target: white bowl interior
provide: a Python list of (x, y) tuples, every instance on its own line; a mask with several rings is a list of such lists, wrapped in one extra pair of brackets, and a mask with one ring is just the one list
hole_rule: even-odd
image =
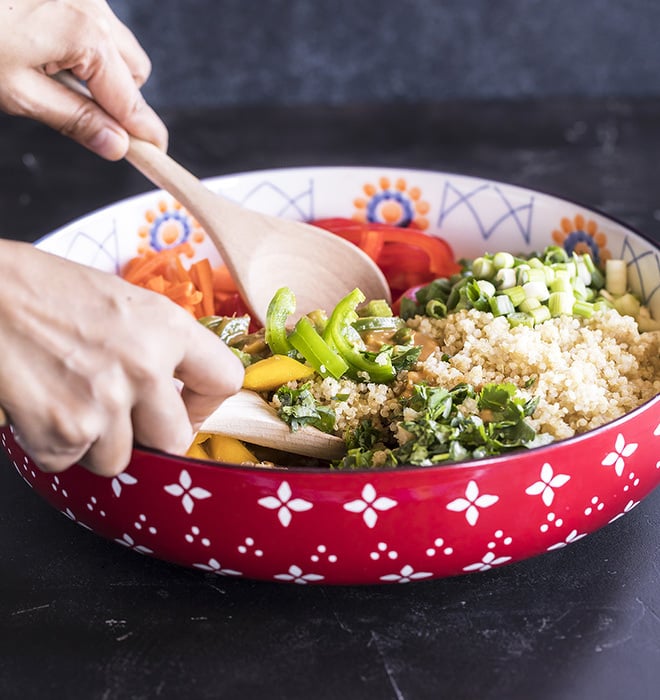
[[(597, 251), (597, 255), (624, 259), (628, 263), (630, 286), (649, 307), (654, 318), (660, 318), (660, 253), (656, 245), (623, 224), (585, 206), (536, 191), (497, 182), (442, 172), (365, 167), (308, 167), (258, 171), (207, 179), (207, 184), (213, 190), (250, 208), (273, 215), (302, 220), (336, 216), (351, 217), (372, 207), (377, 215), (379, 202), (395, 201), (412, 216), (424, 220), (426, 233), (443, 236), (451, 245), (457, 257), (474, 257), (485, 252), (503, 251), (526, 253), (539, 250), (563, 237), (568, 247), (577, 244), (579, 250), (590, 249)], [(69, 224), (38, 242), (40, 248), (113, 273), (119, 271), (121, 265), (136, 254), (138, 241), (144, 240), (145, 230), (160, 216), (174, 212), (174, 200), (166, 193), (154, 191), (115, 203)], [(221, 260), (207, 237), (195, 246), (195, 257), (209, 257), (214, 263)]]

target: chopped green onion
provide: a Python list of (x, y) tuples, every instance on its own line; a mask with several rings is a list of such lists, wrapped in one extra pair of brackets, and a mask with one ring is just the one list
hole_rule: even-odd
[(555, 280), (559, 280), (560, 279), (568, 281), (572, 280), (572, 275), (565, 265), (560, 266), (562, 267), (557, 266), (553, 268), (554, 272)]
[(572, 311), (573, 315), (579, 316), (585, 318), (591, 318), (594, 313), (594, 304), (587, 301), (578, 300), (574, 303)]
[(555, 279), (549, 286), (550, 292), (573, 292), (573, 287), (572, 282), (569, 278), (564, 276), (560, 276), (555, 278)]
[(432, 299), (427, 302), (425, 309), (426, 315), (432, 318), (445, 318), (447, 315), (447, 305), (438, 299)]
[(583, 259), (583, 258), (576, 256), (575, 260), (576, 270), (577, 273), (576, 277), (581, 280), (584, 284), (586, 286), (591, 284), (591, 273), (588, 268)]
[(550, 294), (548, 301), (548, 308), (552, 317), (557, 317), (563, 315), (570, 315), (572, 314), (575, 301), (573, 294), (566, 292), (554, 292)]
[(485, 279), (477, 279), (476, 284), (481, 291), (484, 296), (490, 297), (494, 295), (496, 291), (495, 286), (489, 281)]
[(486, 280), (480, 280), (474, 279), (461, 289), (461, 297), (466, 303), (467, 308), (474, 308), (480, 311), (486, 311), (490, 310), (488, 299), (495, 294), (495, 288), (493, 284)]
[(524, 288), (518, 285), (513, 287), (502, 290), (501, 294), (506, 295), (511, 301), (514, 307), (518, 307), (526, 298)]
[(534, 281), (523, 284), (523, 288), (525, 292), (526, 298), (535, 298), (541, 301), (547, 300), (549, 296), (549, 292), (545, 282), (539, 281)]
[(583, 280), (578, 276), (572, 280), (572, 285), (573, 293), (576, 298), (580, 300), (587, 300), (587, 288)]
[(551, 318), (551, 314), (549, 309), (546, 305), (542, 305), (537, 308), (533, 309), (529, 312), (533, 319), (535, 326)]
[(541, 282), (546, 285), (546, 276), (544, 270), (539, 268), (534, 268), (524, 269), (518, 268), (520, 271), (518, 275), (518, 284), (524, 284), (530, 282)]
[(515, 308), (511, 300), (510, 297), (504, 294), (499, 294), (488, 299), (491, 311), (494, 316), (506, 316), (515, 312)]
[(555, 270), (549, 266), (545, 266), (543, 269), (545, 280), (546, 285), (549, 285), (555, 280), (556, 276)]
[(461, 298), (461, 291), (472, 279), (471, 275), (460, 278), (453, 286), (448, 296), (446, 303), (448, 309), (455, 310)]
[(515, 312), (508, 314), (507, 319), (511, 327), (522, 326), (534, 327), (534, 321), (533, 317), (529, 314), (522, 312)]
[(376, 300), (371, 300), (364, 306), (357, 309), (358, 316), (363, 317), (371, 316), (374, 317), (392, 317), (393, 313), (391, 308), (385, 299), (374, 299)]
[(530, 314), (532, 310), (540, 308), (542, 304), (540, 300), (534, 297), (529, 297), (522, 301), (518, 306), (521, 312), (525, 313)]
[(606, 261), (605, 289), (611, 294), (615, 296), (619, 296), (625, 294), (627, 290), (627, 263), (623, 260), (610, 259)]
[(495, 273), (495, 267), (493, 261), (485, 257), (478, 257), (473, 261), (472, 268), (472, 272), (475, 278), (481, 280), (487, 280), (492, 278)]
[(497, 288), (501, 290), (508, 289), (516, 285), (516, 273), (514, 269), (510, 267), (505, 267), (498, 270), (494, 278), (496, 283)]
[(564, 248), (560, 246), (548, 246), (544, 252), (544, 259), (545, 263), (550, 265), (562, 263), (568, 261), (568, 255)]
[(527, 272), (531, 269), (529, 265), (525, 262), (526, 263), (521, 263), (515, 267), (517, 278), (517, 283), (522, 284), (527, 281)]
[(590, 274), (591, 278), (589, 285), (590, 286), (596, 289), (600, 289), (604, 286), (605, 280), (603, 275), (599, 269), (596, 266), (591, 256), (587, 253), (582, 255), (582, 259)]
[(594, 309), (595, 312), (604, 311), (610, 310), (610, 309), (614, 308), (613, 304), (607, 299), (601, 296), (593, 303)]
[(500, 270), (504, 269), (513, 268), (515, 261), (513, 255), (507, 252), (497, 252), (493, 257), (493, 264), (496, 270)]

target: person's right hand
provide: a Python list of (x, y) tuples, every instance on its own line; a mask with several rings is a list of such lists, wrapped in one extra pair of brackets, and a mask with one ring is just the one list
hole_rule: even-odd
[[(39, 120), (77, 141), (104, 158), (118, 160), (125, 156), (128, 146), (128, 133), (152, 142), (165, 150), (167, 143), (167, 130), (162, 122), (144, 100), (139, 90), (151, 71), (149, 58), (126, 26), (122, 24), (103, 0), (0, 0), (0, 109), (9, 113)], [(48, 77), (63, 70), (69, 70), (80, 80), (85, 82), (95, 100), (90, 100)]]
[[(0, 369), (0, 405), (5, 408), (18, 440), (39, 467), (47, 471), (60, 471), (79, 461), (97, 474), (112, 476), (126, 468), (134, 442), (173, 453), (185, 453), (202, 421), (227, 397), (240, 389), (243, 378), (243, 365), (227, 346), (183, 309), (163, 296), (132, 285), (120, 278), (47, 253), (28, 244), (0, 240), (0, 346), (4, 351)], [(175, 377), (184, 384), (180, 392)]]

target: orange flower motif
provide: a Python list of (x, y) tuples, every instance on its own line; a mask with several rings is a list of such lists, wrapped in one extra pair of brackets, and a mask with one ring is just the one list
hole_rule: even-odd
[(355, 211), (352, 217), (358, 221), (390, 224), (404, 228), (409, 227), (424, 230), (430, 225), (427, 217), (430, 207), (428, 203), (422, 199), (421, 190), (417, 187), (409, 187), (404, 178), (398, 178), (393, 182), (387, 177), (381, 177), (376, 185), (369, 182), (363, 186), (364, 196), (357, 197), (354, 201)]
[(565, 217), (561, 219), (560, 228), (552, 231), (552, 240), (570, 253), (574, 252), (578, 254), (589, 253), (596, 264), (601, 264), (613, 256), (607, 248), (607, 236), (598, 229), (598, 224), (592, 219), (587, 219), (581, 214), (576, 214), (572, 219)]
[(170, 205), (164, 200), (160, 200), (155, 208), (146, 211), (144, 217), (146, 223), (139, 227), (138, 232), (139, 241), (138, 246), (138, 253), (142, 254), (151, 249), (157, 251), (173, 247), (187, 241), (198, 244), (204, 240), (205, 235), (203, 230), (195, 218), (191, 216), (181, 204), (173, 200)]

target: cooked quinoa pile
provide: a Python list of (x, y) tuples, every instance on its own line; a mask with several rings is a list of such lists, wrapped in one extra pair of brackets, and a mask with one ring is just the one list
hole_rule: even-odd
[(537, 431), (558, 440), (598, 427), (631, 411), (660, 392), (660, 331), (639, 333), (635, 319), (612, 310), (602, 311), (587, 319), (564, 316), (554, 318), (532, 328), (522, 325), (511, 328), (507, 319), (472, 309), (459, 311), (439, 320), (418, 316), (407, 321), (411, 328), (435, 340), (439, 347), (410, 370), (400, 372), (395, 382), (389, 385), (317, 377), (309, 387), (317, 401), (332, 408), (336, 416), (336, 433), (341, 435), (348, 429), (355, 429), (363, 418), (369, 418), (374, 425), (396, 431), (395, 423), (403, 417), (399, 397), (409, 391), (412, 383), (424, 383), (449, 389), (464, 381), (478, 389), (489, 383), (512, 382), (525, 397), (538, 397), (539, 403), (529, 422)]

